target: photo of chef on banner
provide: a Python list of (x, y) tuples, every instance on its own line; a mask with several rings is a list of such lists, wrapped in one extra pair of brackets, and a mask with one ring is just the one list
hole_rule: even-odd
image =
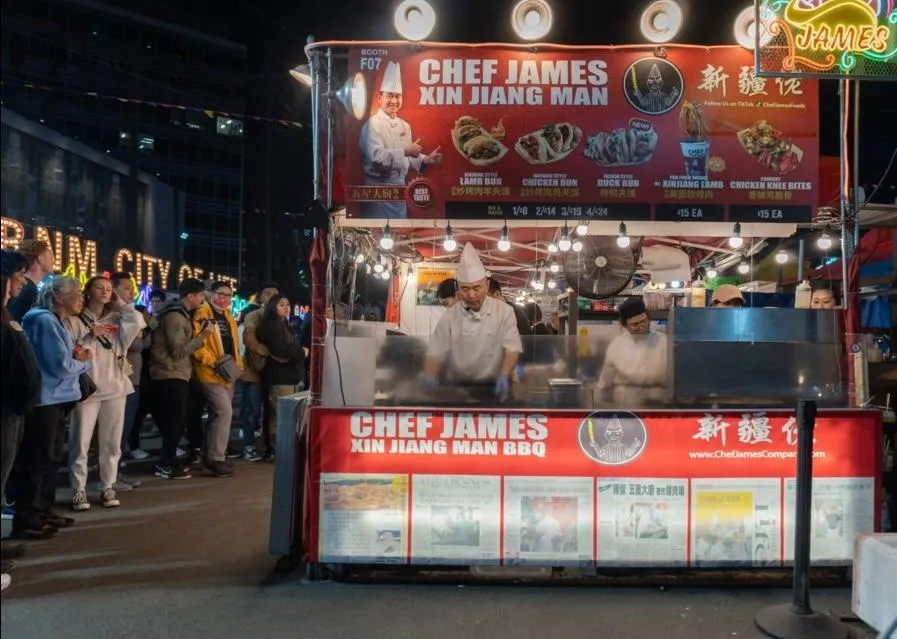
[(366, 185), (376, 187), (400, 187), (402, 199), (382, 200), (370, 200), (362, 202), (362, 216), (368, 218), (407, 218), (407, 207), (404, 198), (404, 190), (410, 169), (422, 174), (428, 166), (442, 163), (443, 155), (439, 146), (425, 154), (421, 137), (413, 138), (411, 125), (398, 115), (403, 103), (403, 94), (400, 65), (394, 61), (388, 63), (381, 82), (377, 99), (378, 109), (362, 127), (359, 140)]

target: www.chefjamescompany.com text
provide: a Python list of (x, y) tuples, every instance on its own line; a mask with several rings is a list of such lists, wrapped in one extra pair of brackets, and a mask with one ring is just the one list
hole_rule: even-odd
[(494, 414), (403, 412), (374, 412), (358, 411), (350, 417), (351, 453), (428, 455), (499, 456), (533, 456), (545, 458), (547, 451), (545, 440), (548, 435), (548, 416), (541, 414)]
[[(720, 450), (710, 451), (690, 451), (688, 454), (690, 459), (695, 460), (743, 459), (793, 459), (797, 457), (797, 450), (788, 451), (774, 450), (754, 450), (750, 451), (738, 450)], [(813, 451), (813, 459), (824, 459), (827, 455), (825, 451)]]

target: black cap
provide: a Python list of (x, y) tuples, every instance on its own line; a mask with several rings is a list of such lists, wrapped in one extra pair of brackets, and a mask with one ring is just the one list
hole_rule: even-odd
[(449, 299), (455, 297), (457, 292), (457, 280), (454, 278), (449, 278), (444, 280), (438, 285), (437, 292), (437, 299)]
[(619, 306), (618, 311), (621, 321), (625, 323), (628, 320), (639, 315), (647, 312), (646, 306), (642, 298), (643, 297), (631, 297), (627, 299)]
[(178, 289), (178, 293), (181, 298), (191, 294), (201, 293), (205, 291), (205, 286), (203, 282), (195, 278), (186, 278), (180, 282)]
[(2, 265), (0, 265), (0, 270), (3, 276), (10, 277), (16, 272), (27, 270), (27, 260), (23, 255), (13, 250), (7, 249), (2, 249)]

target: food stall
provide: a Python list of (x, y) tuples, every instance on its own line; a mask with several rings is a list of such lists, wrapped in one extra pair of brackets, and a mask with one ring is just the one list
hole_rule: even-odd
[[(855, 535), (880, 529), (881, 427), (878, 412), (851, 408), (841, 312), (754, 308), (711, 309), (697, 292), (713, 283), (708, 269), (748, 265), (758, 248), (813, 221), (818, 173), (818, 88), (815, 80), (766, 80), (755, 75), (753, 54), (741, 47), (643, 46), (605, 47), (407, 42), (313, 42), (308, 47), (310, 68), (293, 70), (310, 77), (315, 124), (316, 185), (330, 215), (330, 228), (315, 239), (311, 398), (303, 432), (302, 541), (313, 569), (347, 565), (545, 567), (593, 571), (606, 567), (779, 568), (793, 561), (796, 435), (794, 400), (811, 398), (820, 404), (814, 452), (813, 564), (848, 566)], [(457, 266), (459, 249), (470, 241), (488, 271), (513, 292), (508, 303), (532, 300), (569, 318), (572, 298), (578, 323), (573, 332), (524, 338), (547, 357), (525, 361), (507, 401), (486, 401), (460, 387), (423, 388), (420, 376), (431, 333), (444, 312), (433, 291)], [(642, 293), (667, 287), (670, 301), (651, 310), (655, 330), (667, 333), (667, 392), (664, 399), (632, 405), (609, 400), (595, 389), (608, 343), (622, 330), (611, 312), (620, 299)], [(383, 323), (350, 321), (359, 277), (389, 283)]]

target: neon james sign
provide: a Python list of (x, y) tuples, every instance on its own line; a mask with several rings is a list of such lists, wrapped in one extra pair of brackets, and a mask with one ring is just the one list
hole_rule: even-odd
[(826, 76), (869, 76), (891, 79), (897, 74), (897, 11), (894, 0), (758, 0), (758, 17), (767, 27), (770, 38), (757, 49), (760, 72), (768, 74), (792, 74), (799, 73)]

